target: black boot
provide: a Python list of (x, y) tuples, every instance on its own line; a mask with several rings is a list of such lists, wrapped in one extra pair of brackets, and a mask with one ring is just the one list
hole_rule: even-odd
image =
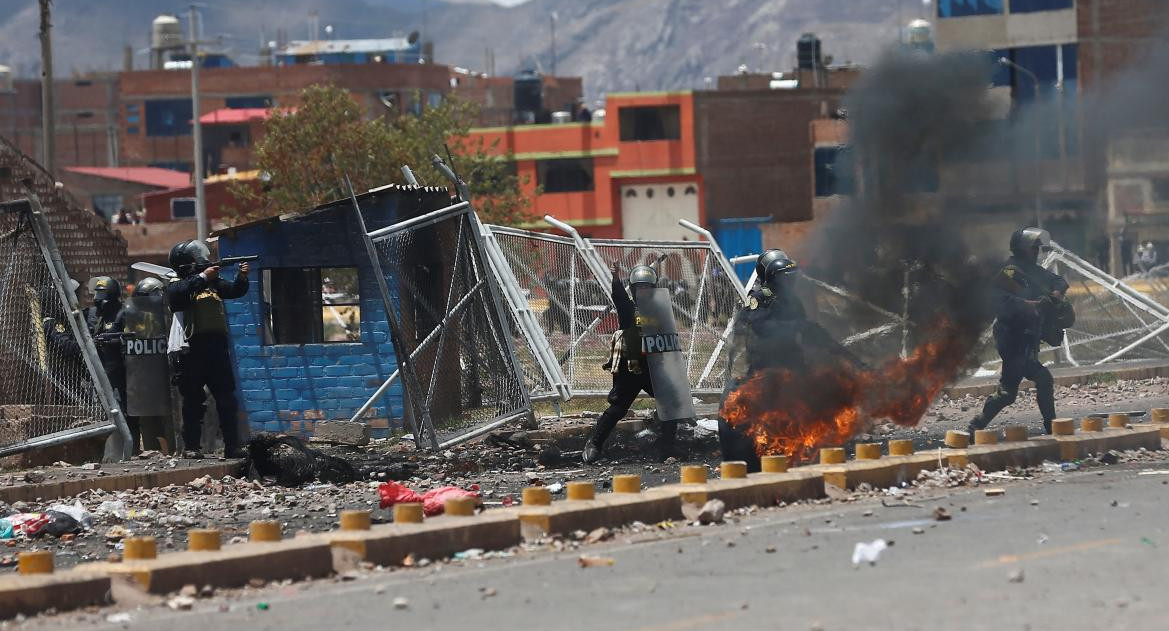
[(586, 443), (582, 451), (582, 462), (585, 464), (593, 464), (600, 460), (602, 453), (602, 447), (598, 445), (590, 438)]

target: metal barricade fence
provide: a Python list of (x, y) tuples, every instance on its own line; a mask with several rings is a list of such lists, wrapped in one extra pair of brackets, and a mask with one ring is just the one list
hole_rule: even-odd
[[(1054, 243), (1043, 265), (1064, 277), (1069, 284), (1067, 295), (1076, 312), (1076, 323), (1066, 331), (1065, 340), (1060, 351), (1064, 358), (1074, 365), (1101, 364), (1122, 359), (1163, 359), (1169, 357), (1169, 308), (1128, 284), (1107, 274), (1061, 246)], [(1049, 357), (1055, 354), (1052, 349), (1044, 354)]]
[(477, 221), (466, 202), (367, 234), (374, 266), (382, 271), (380, 282), (406, 392), (407, 418), (412, 420), (419, 444), (435, 450), (471, 438), (500, 425), (531, 414), (530, 398), (496, 282), (486, 263)]
[(128, 432), (88, 331), (48, 225), (35, 198), (0, 204), (0, 456), (109, 433), (118, 430), (127, 439)]

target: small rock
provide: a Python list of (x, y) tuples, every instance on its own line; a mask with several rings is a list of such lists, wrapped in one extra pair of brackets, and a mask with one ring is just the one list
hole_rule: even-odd
[(1005, 489), (999, 488), (987, 488), (984, 492), (986, 497), (997, 497), (1005, 495)]
[(1024, 583), (1024, 571), (1021, 569), (1016, 569), (1011, 572), (1008, 576), (1008, 581), (1011, 583)]
[(199, 591), (197, 587), (193, 584), (186, 584), (180, 589), (179, 594), (180, 596), (189, 597), (194, 597), (198, 595)]
[(208, 584), (202, 587), (199, 592), (199, 597), (204, 598), (212, 598), (215, 594), (215, 589), (212, 585)]
[(1033, 506), (1038, 506), (1039, 504), (1039, 500), (1035, 499), (1031, 499), (1033, 500), (1030, 500), (1030, 505)]
[(715, 523), (721, 523), (724, 518), (726, 508), (725, 503), (717, 499), (712, 499), (705, 503), (697, 517), (697, 521), (704, 525)]
[(778, 549), (774, 546), (768, 546), (765, 550), (766, 553), (771, 554), (775, 553)]
[(497, 590), (494, 588), (487, 587), (489, 588), (481, 588), (480, 591), (483, 599), (491, 598), (497, 595)]
[(949, 521), (952, 517), (945, 508), (940, 506), (935, 508), (933, 515), (935, 521)]
[(253, 578), (248, 581), (248, 586), (255, 588), (260, 588), (264, 587), (268, 583), (264, 579), (258, 578)]
[(916, 535), (922, 534), (924, 533), (924, 529), (919, 526), (912, 529), (912, 533)]
[(612, 532), (609, 528), (603, 527), (599, 527), (588, 533), (584, 538), (585, 543), (591, 544), (600, 542), (606, 540), (612, 536)]
[(409, 608), (409, 601), (404, 597), (396, 597), (393, 601), (393, 606), (395, 609), (402, 610)]
[(189, 596), (179, 595), (167, 601), (167, 606), (174, 610), (190, 610), (193, 606), (195, 602), (195, 599)]
[(873, 510), (869, 509), (865, 510), (862, 514), (862, 516), (866, 517), (870, 517), (874, 514)]
[(85, 463), (80, 466), (81, 469), (86, 470), (99, 470), (102, 466), (98, 463)]
[(46, 478), (45, 474), (39, 471), (27, 471), (24, 475), (24, 482), (32, 484), (43, 482)]
[(375, 594), (376, 594), (380, 595), (385, 593), (386, 589), (385, 585), (377, 585), (374, 590)]

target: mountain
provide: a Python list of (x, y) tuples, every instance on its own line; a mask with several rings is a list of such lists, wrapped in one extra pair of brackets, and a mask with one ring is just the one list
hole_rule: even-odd
[[(288, 39), (307, 39), (310, 12), (317, 11), (321, 27), (332, 25), (337, 38), (392, 36), (421, 30), (434, 40), (438, 61), (477, 70), (485, 69), (486, 50), (494, 51), (496, 72), (509, 74), (527, 66), (552, 71), (551, 22), (555, 14), (557, 74), (584, 76), (587, 93), (595, 97), (609, 91), (701, 88), (704, 78), (733, 73), (740, 64), (782, 71), (793, 67), (796, 41), (803, 32), (815, 32), (822, 38), (824, 52), (839, 62), (867, 63), (897, 38), (898, 4), (871, 0), (537, 0), (496, 2), (484, 0), (205, 0), (202, 11), (204, 40), (222, 37), (223, 48), (241, 64), (255, 63), (259, 43), (284, 33)], [(150, 22), (160, 11), (185, 14), (187, 2), (171, 0), (120, 0), (116, 4), (89, 0), (53, 0), (55, 70), (58, 76), (122, 67), (124, 45), (133, 46), (137, 68), (146, 64)], [(10, 65), (20, 77), (39, 75), (38, 12), (36, 0), (0, 1), (0, 64)], [(907, 20), (918, 15), (908, 10), (899, 17)]]

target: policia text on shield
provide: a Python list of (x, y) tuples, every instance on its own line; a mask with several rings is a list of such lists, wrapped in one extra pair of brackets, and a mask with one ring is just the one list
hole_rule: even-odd
[(618, 266), (614, 264), (612, 270), (612, 299), (617, 311), (619, 328), (612, 337), (610, 357), (604, 367), (613, 374), (613, 385), (607, 397), (609, 406), (601, 415), (581, 455), (585, 464), (600, 460), (606, 440), (642, 390), (656, 398), (657, 416), (661, 423), (657, 447), (663, 457), (673, 453), (678, 420), (694, 419), (695, 412), (668, 291), (658, 286), (658, 273), (653, 267), (642, 265), (634, 267), (629, 277), (632, 300), (622, 283)]

